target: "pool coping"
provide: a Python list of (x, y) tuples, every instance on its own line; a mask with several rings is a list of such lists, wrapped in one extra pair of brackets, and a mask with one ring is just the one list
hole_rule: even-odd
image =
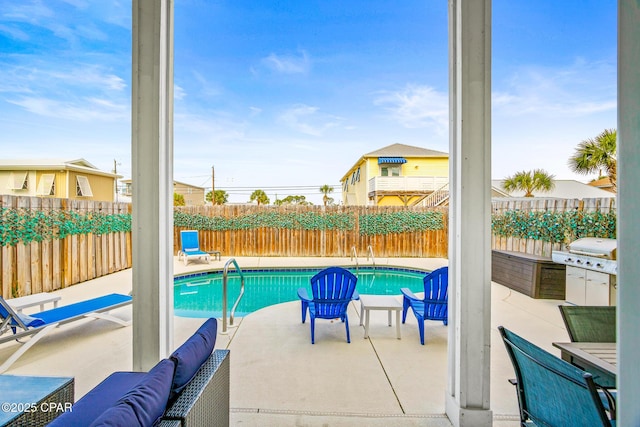
[[(244, 273), (272, 272), (276, 271), (289, 272), (301, 272), (320, 271), (328, 266), (306, 266), (304, 267), (248, 267), (241, 270)], [(355, 270), (379, 270), (424, 274), (431, 272), (433, 270), (384, 265), (385, 266), (372, 266), (370, 265), (358, 267), (354, 267), (351, 265), (341, 265), (339, 266), (345, 268), (350, 271)], [(211, 274), (222, 274), (224, 270), (223, 268), (215, 268), (213, 269), (203, 270), (196, 272), (174, 274), (174, 283), (176, 279), (185, 279), (195, 277), (199, 277)], [(231, 274), (238, 274), (234, 270)]]

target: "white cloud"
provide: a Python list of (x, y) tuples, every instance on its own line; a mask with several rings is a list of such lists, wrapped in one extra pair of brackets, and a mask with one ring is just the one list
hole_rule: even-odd
[(93, 120), (108, 121), (129, 119), (129, 105), (125, 103), (119, 104), (107, 99), (87, 98), (73, 102), (66, 102), (48, 98), (28, 97), (7, 101), (12, 104), (17, 105), (32, 113), (47, 117), (88, 122)]
[(176, 84), (174, 84), (174, 99), (179, 100), (181, 100), (185, 98), (186, 97), (186, 93), (184, 89), (180, 86)]
[(109, 100), (94, 98), (89, 98), (73, 101), (61, 101), (54, 99), (34, 97), (21, 97), (23, 98), (8, 101), (9, 103), (20, 106), (31, 113), (47, 117), (87, 122), (95, 120), (104, 121), (115, 121), (129, 118), (129, 105), (115, 103)]
[(192, 71), (193, 78), (200, 86), (198, 89), (198, 93), (206, 97), (216, 97), (221, 95), (222, 91), (220, 87), (216, 84), (210, 81), (198, 71)]
[(311, 66), (311, 62), (306, 51), (302, 50), (299, 56), (291, 55), (279, 55), (272, 53), (267, 57), (262, 59), (262, 63), (271, 70), (279, 73), (288, 74), (305, 74), (309, 72)]
[(339, 126), (342, 119), (323, 113), (319, 113), (319, 108), (302, 104), (298, 104), (285, 111), (278, 117), (278, 121), (301, 133), (313, 136), (322, 136), (326, 130)]
[(493, 108), (496, 113), (508, 116), (531, 115), (539, 115), (547, 117), (577, 117), (616, 110), (616, 73), (615, 64), (600, 62), (588, 63), (578, 58), (574, 63), (564, 67), (552, 67), (532, 66), (522, 67), (514, 71), (501, 87), (496, 87), (492, 97)]
[(3, 33), (14, 39), (24, 42), (29, 40), (30, 36), (25, 32), (17, 28), (12, 27), (7, 25), (0, 25), (0, 33)]
[(407, 85), (404, 89), (396, 91), (382, 91), (374, 101), (374, 105), (381, 106), (385, 108), (392, 119), (397, 121), (403, 126), (407, 128), (432, 128), (439, 133), (445, 132), (448, 128), (448, 95), (437, 91), (431, 87), (423, 85)]

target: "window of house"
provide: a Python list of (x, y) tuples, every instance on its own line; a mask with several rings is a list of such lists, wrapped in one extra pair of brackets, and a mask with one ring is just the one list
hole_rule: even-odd
[(401, 166), (395, 165), (384, 165), (380, 167), (381, 172), (381, 176), (400, 176)]
[(43, 174), (40, 178), (40, 180), (38, 184), (37, 191), (36, 190), (37, 195), (50, 196), (55, 196), (55, 174)]
[(87, 177), (83, 176), (77, 176), (76, 179), (76, 194), (77, 196), (86, 197), (91, 197), (93, 196), (89, 182)]
[(28, 190), (28, 178), (27, 180), (28, 172), (26, 171), (22, 172), (12, 172), (12, 178), (9, 183), (10, 189), (15, 190)]

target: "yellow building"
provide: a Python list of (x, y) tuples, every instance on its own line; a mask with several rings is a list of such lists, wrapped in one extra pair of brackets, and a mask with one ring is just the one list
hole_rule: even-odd
[(43, 160), (10, 160), (0, 159), (0, 194), (4, 194), (16, 196), (31, 196), (102, 201), (113, 202), (115, 185), (118, 175), (108, 172), (103, 172), (84, 159), (80, 159), (68, 161), (47, 159)]
[(364, 155), (351, 167), (341, 180), (342, 188), (342, 200), (344, 205), (410, 206), (420, 203), (425, 197), (448, 184), (449, 160), (448, 153), (442, 152), (401, 144), (393, 144)]

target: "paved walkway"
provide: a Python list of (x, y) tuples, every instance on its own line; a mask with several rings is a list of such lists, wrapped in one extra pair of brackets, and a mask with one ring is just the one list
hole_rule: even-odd
[[(402, 325), (402, 340), (396, 339), (396, 328), (387, 326), (387, 312), (371, 311), (370, 339), (363, 339), (364, 328), (359, 325), (359, 303), (353, 303), (349, 309), (351, 344), (346, 343), (344, 323), (318, 320), (316, 326), (316, 344), (311, 346), (309, 324), (300, 323), (300, 302), (291, 302), (265, 308), (240, 319), (238, 327), (231, 328), (228, 335), (219, 335), (216, 347), (231, 349), (231, 420), (233, 425), (270, 426), (451, 426), (444, 413), (445, 392), (447, 377), (447, 327), (440, 322), (426, 322), (424, 347), (420, 345), (415, 317), (408, 315), (406, 324)], [(131, 327), (120, 327), (110, 322), (86, 320), (63, 326), (40, 342), (19, 359), (6, 374), (65, 376), (75, 377), (77, 399), (114, 371), (132, 369)], [(491, 374), (491, 400), (495, 426), (506, 427), (517, 426), (518, 409), (515, 391), (506, 379), (513, 377), (512, 369), (497, 330), (497, 325), (504, 325), (554, 353), (558, 353), (550, 343), (568, 339), (557, 306), (561, 301), (532, 299), (494, 283), (492, 287)], [(127, 270), (54, 292), (62, 297), (60, 305), (111, 292), (128, 293), (131, 289), (131, 271)], [(354, 265), (350, 258), (236, 258), (241, 267)], [(433, 269), (447, 263), (442, 259), (376, 259), (376, 265), (400, 265)], [(174, 340), (176, 347), (195, 331), (203, 320), (174, 317)], [(210, 265), (193, 260), (188, 267), (175, 261), (174, 273), (223, 267), (225, 260), (212, 261)], [(0, 346), (0, 360), (5, 360), (18, 344), (8, 343)], [(131, 306), (112, 312), (124, 319), (131, 319)]]

